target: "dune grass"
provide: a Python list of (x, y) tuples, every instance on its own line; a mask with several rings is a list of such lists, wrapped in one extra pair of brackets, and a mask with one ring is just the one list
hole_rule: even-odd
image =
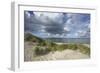
[(47, 41), (49, 40), (44, 40), (38, 37), (34, 36), (30, 34), (28, 34), (27, 36), (26, 34), (25, 41), (29, 41), (33, 43), (38, 43), (34, 46), (33, 47), (33, 51), (34, 51), (36, 55), (44, 55), (50, 52), (61, 51), (68, 49), (74, 50), (78, 50), (82, 53), (89, 55), (90, 55), (90, 48), (82, 44), (77, 44), (75, 43), (71, 44), (73, 43), (68, 43), (64, 44), (66, 43), (62, 44), (56, 44), (55, 42)]
[(90, 48), (81, 44), (65, 44), (57, 45), (59, 44), (53, 45), (55, 44), (52, 45), (48, 44), (50, 45), (43, 46), (39, 46), (35, 47), (35, 51), (36, 55), (42, 55), (46, 54), (50, 52), (58, 51), (62, 51), (68, 49), (74, 50), (78, 50), (82, 53), (85, 54), (90, 55)]

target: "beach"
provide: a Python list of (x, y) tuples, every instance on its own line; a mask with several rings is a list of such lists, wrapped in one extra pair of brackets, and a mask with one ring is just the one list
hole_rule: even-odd
[[(82, 53), (77, 49), (78, 50), (66, 49), (62, 51), (56, 51), (50, 52), (44, 55), (42, 55), (36, 56), (34, 53), (33, 48), (34, 44), (27, 42), (25, 42), (25, 46), (24, 53), (25, 51), (24, 56), (24, 60), (27, 61), (43, 61), (56, 60), (66, 60), (79, 59), (88, 59), (91, 57), (89, 55)], [(90, 45), (84, 44), (82, 45), (88, 46)], [(61, 44), (63, 43), (59, 43), (57, 44)]]

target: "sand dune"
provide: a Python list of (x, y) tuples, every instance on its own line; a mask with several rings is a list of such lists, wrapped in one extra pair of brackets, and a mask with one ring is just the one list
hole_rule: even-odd
[[(64, 60), (77, 59), (85, 59), (89, 58), (89, 55), (81, 53), (79, 50), (75, 50), (67, 49), (62, 51), (58, 51), (50, 52), (49, 53), (44, 55), (40, 55), (36, 56), (34, 53), (33, 49), (32, 49), (35, 44), (34, 43), (26, 42), (25, 41), (24, 48), (24, 61), (42, 61), (55, 60)], [(85, 46), (90, 46), (88, 45), (87, 45)]]
[(89, 56), (85, 54), (81, 53), (77, 50), (78, 51), (68, 49), (66, 50), (65, 50), (61, 52), (58, 51), (54, 52), (50, 52), (49, 54), (41, 56), (34, 57), (33, 60), (38, 60), (40, 61), (43, 60), (41, 61), (46, 60), (64, 60), (77, 59), (84, 59), (89, 58)]

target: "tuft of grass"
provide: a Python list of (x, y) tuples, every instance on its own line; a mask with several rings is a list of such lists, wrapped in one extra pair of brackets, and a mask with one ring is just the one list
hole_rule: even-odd
[(79, 44), (78, 47), (80, 51), (81, 52), (85, 54), (91, 55), (90, 54), (90, 48), (81, 44)]
[(67, 44), (67, 47), (68, 49), (77, 50), (78, 48), (77, 44)]
[(46, 54), (50, 52), (58, 51), (62, 51), (68, 49), (74, 50), (78, 50), (82, 53), (90, 55), (90, 48), (81, 44), (63, 44), (59, 45), (55, 44), (57, 45), (53, 44), (54, 45), (49, 44), (45, 46), (44, 45), (40, 46), (36, 46), (35, 49), (35, 54), (38, 55), (42, 55)]
[(42, 47), (38, 46), (34, 48), (36, 49), (34, 50), (36, 55), (44, 55), (50, 52), (50, 48)]

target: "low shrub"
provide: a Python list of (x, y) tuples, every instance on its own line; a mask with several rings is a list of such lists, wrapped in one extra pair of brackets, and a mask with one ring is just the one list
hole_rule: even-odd
[(67, 48), (69, 49), (76, 50), (78, 49), (77, 44), (67, 44)]
[(50, 52), (50, 48), (42, 47), (38, 46), (34, 48), (36, 49), (34, 50), (36, 55), (44, 55)]
[(78, 45), (80, 52), (85, 53), (83, 54), (88, 54), (89, 56), (90, 52), (90, 48), (86, 46), (82, 45)]

